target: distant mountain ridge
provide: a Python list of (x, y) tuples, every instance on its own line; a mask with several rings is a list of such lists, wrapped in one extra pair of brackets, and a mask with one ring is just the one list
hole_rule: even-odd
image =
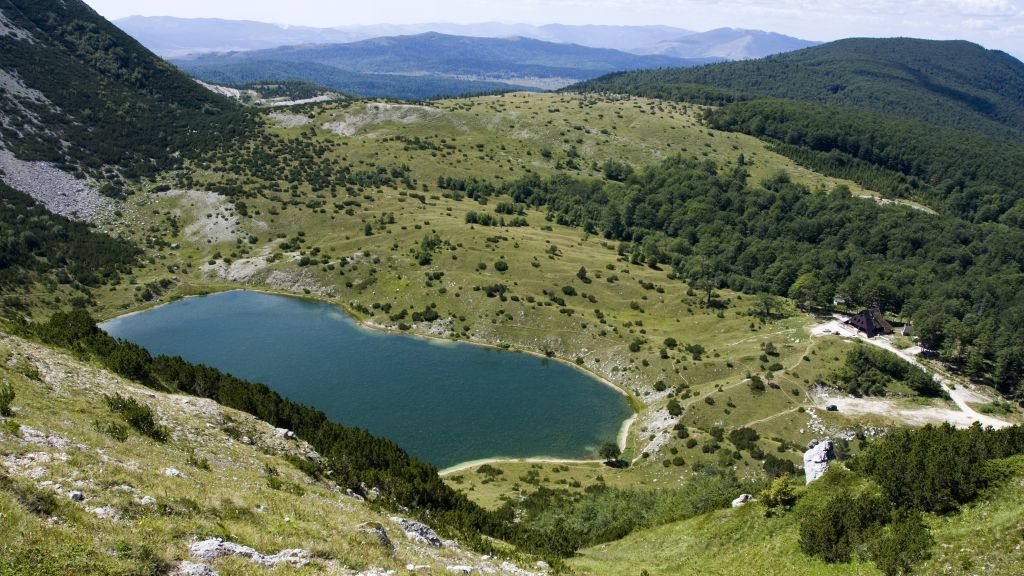
[(772, 32), (732, 28), (721, 28), (705, 32), (690, 34), (671, 40), (662, 41), (647, 48), (630, 50), (635, 53), (652, 54), (689, 58), (711, 57), (722, 58), (729, 60), (743, 60), (783, 53), (819, 45), (820, 42), (799, 39)]
[[(297, 79), (318, 83), (333, 89), (363, 95), (399, 96), (395, 93), (372, 94), (360, 89), (358, 81), (372, 75), (387, 84), (404, 77), (413, 83), (423, 83), (426, 79), (445, 80), (446, 90), (439, 92), (428, 87), (410, 96), (402, 86), (403, 96), (419, 98), (531, 86), (535, 88), (556, 88), (618, 70), (691, 66), (706, 64), (717, 59), (685, 59), (656, 55), (636, 55), (614, 50), (548, 42), (523, 37), (489, 38), (458, 36), (430, 32), (413, 36), (384, 37), (344, 44), (289, 46), (265, 50), (208, 54), (173, 62), (202, 80), (221, 82)], [(461, 86), (457, 82), (476, 83)]]
[(724, 28), (702, 33), (671, 26), (578, 25), (550, 24), (540, 26), (489, 22), (473, 24), (432, 23), (410, 25), (381, 25), (322, 28), (277, 25), (255, 21), (132, 16), (115, 21), (117, 25), (155, 52), (165, 57), (176, 58), (191, 54), (266, 49), (289, 45), (336, 43), (347, 43), (387, 36), (405, 36), (433, 32), (450, 35), (495, 38), (523, 37), (552, 42), (618, 50), (635, 54), (657, 54), (685, 58), (719, 57), (730, 59), (754, 58), (806, 47), (815, 43), (769, 32)]

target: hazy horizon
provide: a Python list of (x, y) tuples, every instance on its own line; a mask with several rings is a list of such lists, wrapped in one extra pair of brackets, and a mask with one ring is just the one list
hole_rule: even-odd
[(381, 0), (371, 3), (339, 3), (322, 0), (293, 0), (287, 3), (232, 0), (179, 0), (171, 4), (161, 0), (85, 0), (91, 6), (110, 21), (131, 16), (169, 16), (185, 18), (216, 18), (322, 28), (377, 25), (458, 24), (500, 23), (537, 25), (552, 24), (583, 25), (662, 25), (702, 31), (725, 27), (759, 29), (819, 42), (849, 37), (880, 37), (905, 36), (940, 40), (963, 39), (1024, 58), (1024, 0), (866, 0), (854, 3), (835, 0), (809, 3), (804, 0), (728, 0), (722, 3), (705, 0), (527, 0), (511, 3), (488, 0), (456, 0), (440, 2), (417, 2), (413, 0)]

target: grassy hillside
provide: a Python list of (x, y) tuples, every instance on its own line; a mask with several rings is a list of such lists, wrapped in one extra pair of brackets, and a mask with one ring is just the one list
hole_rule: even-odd
[(891, 39), (848, 39), (758, 60), (720, 64), (685, 70), (654, 70), (615, 74), (578, 86), (581, 90), (615, 92), (670, 99), (690, 99), (695, 95), (689, 85), (701, 85), (732, 91), (720, 95), (717, 100), (745, 99), (753, 97), (773, 97), (815, 102), (918, 120), (965, 131), (979, 132), (1001, 138), (1024, 141), (1024, 64), (1007, 54), (962, 41), (941, 41), (895, 38)]
[[(850, 564), (832, 564), (808, 558), (799, 550), (799, 528), (801, 520), (810, 508), (830, 495), (836, 486), (825, 480), (797, 490), (798, 504), (789, 512), (768, 517), (762, 504), (752, 503), (738, 509), (719, 511), (681, 522), (635, 533), (622, 540), (584, 550), (579, 558), (570, 563), (580, 573), (598, 575), (639, 574), (659, 575), (737, 574), (821, 576), (830, 575), (878, 575), (883, 573), (869, 562), (857, 561)], [(1023, 462), (1019, 456), (994, 465), (1014, 471), (976, 501), (952, 517), (930, 516), (926, 520), (935, 540), (932, 557), (916, 568), (915, 573), (963, 575), (974, 574), (983, 566), (986, 573), (1011, 575), (1019, 572), (1021, 524), (1024, 504), (1018, 485), (1024, 475)]]

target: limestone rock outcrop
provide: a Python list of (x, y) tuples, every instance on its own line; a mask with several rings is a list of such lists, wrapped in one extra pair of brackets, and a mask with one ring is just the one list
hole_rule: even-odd
[(264, 555), (250, 547), (219, 539), (213, 538), (194, 543), (189, 548), (190, 554), (195, 558), (209, 562), (228, 556), (239, 556), (261, 565), (271, 567), (281, 564), (287, 564), (297, 567), (304, 567), (309, 561), (310, 553), (301, 549), (287, 549), (272, 555)]
[(806, 480), (806, 485), (818, 479), (826, 473), (830, 462), (835, 459), (833, 444), (831, 440), (826, 440), (820, 442), (812, 443), (804, 454), (803, 458)]
[(391, 519), (400, 525), (400, 526), (410, 540), (437, 548), (441, 548), (443, 544), (442, 541), (433, 529), (424, 524), (410, 520), (398, 517), (392, 517)]

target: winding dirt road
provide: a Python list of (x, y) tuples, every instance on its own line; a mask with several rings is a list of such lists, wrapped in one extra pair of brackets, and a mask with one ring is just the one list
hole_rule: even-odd
[(919, 347), (914, 347), (903, 350), (898, 349), (887, 339), (878, 337), (869, 338), (851, 326), (844, 324), (844, 318), (838, 317), (828, 322), (813, 327), (809, 330), (812, 336), (836, 335), (851, 338), (855, 338), (867, 344), (890, 351), (906, 361), (922, 369), (941, 385), (957, 407), (958, 411), (935, 408), (909, 409), (900, 409), (883, 400), (852, 398), (833, 398), (825, 396), (818, 400), (824, 405), (830, 403), (837, 404), (842, 411), (857, 413), (876, 413), (899, 418), (913, 424), (920, 424), (930, 421), (947, 421), (958, 427), (967, 427), (976, 422), (996, 429), (1011, 426), (1009, 422), (977, 412), (968, 404), (968, 400), (976, 400), (976, 395), (968, 389), (955, 383), (948, 378), (929, 369), (921, 364), (915, 356), (923, 350)]

